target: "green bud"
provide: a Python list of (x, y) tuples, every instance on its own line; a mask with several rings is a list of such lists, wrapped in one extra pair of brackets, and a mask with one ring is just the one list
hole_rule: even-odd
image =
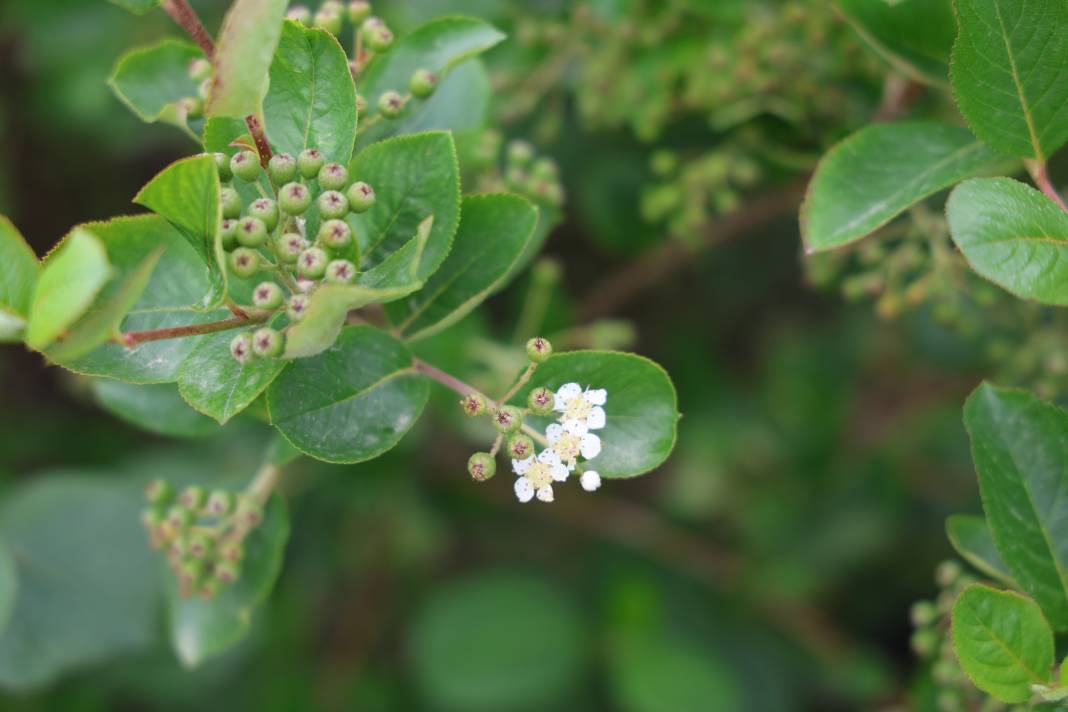
[(257, 155), (251, 151), (247, 150), (243, 150), (235, 154), (231, 159), (230, 165), (232, 173), (238, 178), (248, 182), (255, 181), (260, 172), (260, 164)]
[(432, 95), (436, 88), (438, 81), (438, 76), (434, 73), (426, 69), (418, 69), (412, 75), (409, 81), (409, 90), (413, 96), (420, 98), (426, 98)]
[(372, 10), (371, 4), (363, 0), (355, 0), (349, 2), (347, 8), (349, 21), (356, 26), (369, 17)]
[(284, 295), (282, 290), (277, 283), (265, 281), (261, 283), (254, 289), (252, 298), (253, 303), (257, 308), (265, 310), (275, 310), (283, 304), (284, 300)]
[(290, 297), (287, 306), (287, 315), (291, 321), (298, 321), (302, 318), (308, 307), (309, 303), (309, 298), (305, 295), (301, 294), (297, 294)]
[(224, 561), (216, 564), (214, 568), (214, 575), (218, 581), (224, 585), (228, 585), (237, 581), (240, 576), (240, 566), (235, 562)]
[(922, 657), (927, 657), (933, 653), (937, 646), (939, 637), (937, 631), (930, 629), (922, 629), (914, 632), (910, 639), (910, 643), (915, 653)]
[(302, 5), (293, 5), (288, 10), (286, 14), (287, 19), (293, 20), (306, 26), (310, 26), (312, 21), (312, 15), (310, 10), (306, 7)]
[(492, 414), (492, 420), (494, 428), (500, 432), (505, 434), (509, 434), (518, 431), (522, 424), (522, 414), (520, 410), (513, 406), (504, 405), (496, 408)]
[(247, 247), (240, 247), (231, 252), (229, 260), (230, 266), (235, 275), (242, 278), (248, 278), (255, 274), (260, 268), (260, 254), (254, 250)]
[(187, 548), (187, 552), (192, 556), (199, 559), (207, 557), (212, 551), (214, 547), (214, 540), (203, 534), (194, 534), (190, 539)]
[(327, 220), (335, 219), (343, 217), (348, 213), (349, 209), (347, 200), (343, 194), (335, 190), (327, 190), (320, 194), (317, 203), (321, 217)]
[(372, 17), (365, 20), (360, 30), (365, 45), (372, 51), (379, 53), (387, 51), (391, 46), (394, 40), (393, 32), (378, 18)]
[(320, 187), (325, 190), (341, 190), (348, 182), (348, 172), (346, 168), (340, 164), (336, 163), (331, 163), (323, 166), (318, 173), (318, 179)]
[(219, 556), (220, 560), (235, 563), (239, 562), (243, 558), (244, 550), (240, 543), (235, 541), (229, 541), (223, 543), (219, 548)]
[(333, 250), (341, 250), (349, 246), (352, 242), (352, 232), (350, 227), (344, 220), (332, 219), (324, 222), (320, 227), (318, 235), (318, 239), (320, 243)]
[(475, 417), (480, 416), (486, 412), (487, 408), (487, 401), (481, 394), (471, 393), (460, 400), (460, 405), (464, 412), (469, 417)]
[(507, 148), (507, 160), (509, 164), (520, 167), (525, 167), (533, 160), (535, 153), (533, 146), (528, 141), (517, 139), (509, 142)]
[(313, 21), (313, 26), (317, 28), (322, 29), (334, 35), (340, 34), (343, 20), (341, 15), (328, 11), (321, 10), (315, 13)]
[(485, 481), (494, 476), (496, 469), (496, 462), (492, 455), (487, 452), (476, 452), (469, 458), (468, 465), (468, 471), (474, 480), (481, 482)]
[(537, 415), (547, 416), (553, 413), (555, 402), (555, 394), (549, 389), (542, 386), (531, 391), (528, 397), (528, 404), (532, 412)]
[(379, 97), (378, 104), (379, 110), (384, 117), (392, 119), (398, 117), (404, 109), (405, 104), (405, 100), (397, 91), (386, 91)]
[(224, 153), (220, 152), (216, 152), (212, 154), (216, 164), (218, 174), (221, 181), (225, 182), (231, 180), (233, 176), (230, 166), (230, 158)]
[(961, 565), (955, 560), (947, 560), (942, 562), (936, 567), (935, 576), (935, 580), (938, 585), (944, 588), (948, 588), (954, 584), (963, 572)]
[(307, 279), (319, 279), (323, 277), (328, 261), (328, 257), (322, 249), (316, 247), (312, 247), (305, 250), (299, 255), (297, 265), (297, 271), (300, 276)]
[(527, 341), (526, 348), (527, 356), (531, 362), (540, 364), (545, 362), (552, 354), (552, 347), (550, 342), (546, 339), (542, 337), (535, 337)]
[(357, 275), (357, 271), (355, 266), (352, 262), (342, 259), (330, 261), (327, 267), (325, 278), (327, 282), (341, 284), (350, 284), (354, 282)]
[(301, 215), (306, 211), (311, 201), (311, 193), (307, 187), (297, 182), (290, 182), (283, 186), (279, 193), (279, 206), (287, 215)]
[(206, 507), (207, 512), (213, 516), (224, 516), (230, 513), (234, 504), (234, 496), (231, 492), (224, 490), (215, 490), (210, 495), (207, 502)]
[(252, 528), (258, 525), (263, 519), (263, 514), (261, 506), (249, 497), (242, 495), (238, 495), (236, 514), (239, 525), (245, 528)]
[(262, 221), (267, 231), (273, 230), (278, 223), (279, 215), (277, 204), (273, 199), (267, 198), (259, 198), (251, 203), (249, 207), (249, 215)]
[(252, 337), (252, 347), (253, 351), (257, 356), (266, 358), (280, 356), (284, 349), (284, 336), (278, 331), (269, 327), (264, 327), (255, 331)]
[(525, 460), (533, 454), (534, 450), (534, 444), (531, 438), (522, 434), (515, 434), (509, 440), (507, 444), (507, 454), (509, 458), (519, 460)]
[(223, 249), (229, 252), (233, 250), (238, 244), (236, 234), (238, 220), (228, 218), (221, 221), (220, 226), (220, 239)]
[(162, 510), (156, 507), (151, 507), (141, 511), (141, 519), (142, 523), (149, 532), (153, 533), (166, 519), (165, 515)]
[(277, 239), (275, 247), (278, 258), (282, 263), (289, 264), (294, 264), (297, 260), (301, 252), (308, 247), (307, 243), (302, 236), (296, 233), (287, 233), (282, 235)]
[(198, 58), (193, 60), (189, 63), (188, 72), (189, 76), (195, 81), (200, 82), (210, 77), (212, 73), (212, 66), (210, 62), (203, 58)]
[(178, 501), (182, 506), (192, 510), (196, 510), (200, 508), (206, 500), (207, 495), (203, 487), (193, 485), (186, 488), (179, 497)]
[(316, 177), (323, 165), (325, 160), (321, 152), (315, 148), (308, 148), (300, 153), (297, 160), (300, 173), (304, 178), (309, 179)]
[(914, 626), (919, 627), (927, 626), (935, 622), (939, 618), (939, 613), (936, 605), (930, 601), (918, 601), (912, 605), (910, 612), (910, 616)]
[(297, 163), (295, 158), (290, 153), (278, 153), (273, 155), (268, 164), (268, 171), (270, 179), (274, 185), (282, 185), (292, 180), (296, 174), (297, 168)]
[(204, 575), (206, 569), (203, 561), (196, 559), (193, 559), (182, 562), (179, 566), (178, 573), (179, 580), (184, 587), (188, 588), (192, 588), (196, 587)]
[(145, 488), (145, 497), (148, 502), (154, 505), (161, 506), (169, 504), (174, 494), (173, 488), (167, 481), (161, 478), (157, 478), (148, 483)]
[(373, 206), (375, 202), (376, 196), (374, 189), (368, 184), (362, 181), (357, 181), (350, 186), (346, 194), (350, 211), (357, 213), (363, 213)]
[(182, 531), (192, 523), (194, 516), (191, 510), (182, 506), (176, 505), (169, 509), (167, 515), (167, 523), (176, 530)]
[(241, 364), (247, 363), (252, 355), (252, 338), (250, 333), (242, 333), (234, 336), (230, 343), (230, 352), (232, 357)]
[(220, 591), (222, 586), (215, 578), (207, 578), (201, 581), (197, 587), (197, 595), (204, 600), (209, 600), (215, 597)]
[(235, 219), (240, 217), (243, 206), (241, 199), (238, 193), (232, 188), (222, 188), (220, 194), (220, 200), (222, 208), (222, 213), (224, 218)]
[(263, 245), (267, 238), (267, 229), (263, 221), (256, 217), (249, 216), (241, 219), (237, 226), (236, 233), (237, 240), (243, 247), (258, 247)]

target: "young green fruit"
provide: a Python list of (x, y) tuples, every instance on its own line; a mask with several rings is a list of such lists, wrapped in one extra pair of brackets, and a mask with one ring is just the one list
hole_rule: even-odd
[(173, 497), (174, 493), (173, 489), (167, 481), (161, 478), (158, 478), (151, 481), (145, 488), (145, 496), (147, 501), (152, 504), (158, 506), (162, 506), (168, 504)]
[(315, 148), (308, 148), (300, 153), (297, 160), (300, 173), (304, 178), (309, 179), (316, 177), (323, 165), (325, 160), (321, 152)]
[(225, 153), (217, 152), (212, 154), (215, 161), (220, 181), (226, 182), (231, 180), (233, 176), (230, 166), (230, 159)]
[(229, 261), (231, 269), (237, 277), (246, 278), (253, 276), (259, 270), (260, 264), (260, 254), (254, 250), (247, 247), (240, 247), (231, 252)]
[(392, 45), (394, 40), (394, 35), (385, 24), (380, 21), (367, 26), (369, 21), (365, 21), (361, 30), (363, 35), (364, 43), (371, 51), (378, 53), (386, 52)]
[(413, 96), (420, 98), (426, 98), (432, 95), (436, 88), (438, 81), (438, 76), (434, 73), (426, 69), (418, 69), (412, 75), (409, 81), (409, 90)]
[(320, 187), (324, 190), (341, 190), (348, 182), (348, 172), (345, 167), (337, 163), (331, 163), (323, 166), (318, 173), (318, 179)]
[(259, 198), (251, 203), (249, 207), (249, 215), (261, 220), (268, 231), (272, 230), (276, 227), (279, 216), (278, 208), (276, 202), (269, 198)]
[(219, 232), (221, 245), (225, 251), (232, 251), (238, 245), (236, 232), (238, 221), (234, 219), (223, 219), (220, 224), (220, 228)]
[(279, 206), (286, 214), (295, 216), (303, 214), (307, 209), (311, 201), (311, 193), (307, 187), (297, 182), (290, 182), (283, 186), (279, 193)]
[(559, 172), (557, 165), (551, 158), (542, 158), (535, 161), (530, 170), (530, 174), (533, 178), (554, 181), (558, 178)]
[(464, 413), (469, 417), (476, 417), (485, 413), (487, 409), (487, 401), (481, 394), (473, 393), (461, 398), (460, 405)]
[(534, 450), (534, 443), (530, 437), (522, 434), (515, 434), (509, 439), (506, 449), (509, 458), (517, 460), (525, 460), (533, 454)]
[(252, 343), (251, 334), (247, 333), (241, 333), (234, 337), (230, 343), (230, 355), (237, 361), (242, 364), (248, 362), (252, 355)]
[(284, 336), (278, 331), (269, 327), (264, 327), (255, 331), (252, 337), (252, 347), (253, 351), (257, 356), (264, 357), (275, 357), (281, 355), (284, 348)]
[(237, 240), (240, 244), (246, 247), (258, 247), (264, 244), (267, 238), (267, 229), (263, 221), (256, 217), (249, 216), (242, 219), (238, 224), (236, 232)]
[(348, 202), (349, 208), (352, 212), (359, 213), (365, 212), (373, 206), (376, 199), (376, 195), (374, 190), (368, 183), (361, 181), (356, 181), (348, 189), (346, 195)]
[(362, 94), (356, 93), (355, 104), (358, 114), (364, 113), (367, 109), (369, 105), (366, 98)]
[(384, 117), (392, 119), (398, 117), (404, 109), (405, 104), (405, 100), (398, 92), (390, 90), (383, 93), (378, 100), (378, 106), (379, 110)]
[(283, 152), (273, 155), (268, 164), (268, 171), (270, 179), (274, 185), (282, 185), (292, 180), (296, 174), (297, 168), (297, 161), (291, 154)]
[(468, 465), (468, 471), (474, 480), (481, 482), (485, 481), (494, 476), (496, 469), (496, 462), (492, 455), (487, 452), (476, 452), (469, 458)]
[(371, 4), (363, 0), (354, 0), (348, 4), (347, 9), (349, 21), (355, 25), (359, 24), (369, 17), (372, 10)]
[(546, 416), (553, 413), (555, 402), (555, 394), (549, 388), (541, 387), (531, 391), (528, 397), (528, 404), (532, 412), (537, 415)]
[(167, 519), (167, 523), (176, 530), (182, 530), (189, 526), (193, 520), (193, 512), (187, 508), (180, 506), (173, 506), (168, 510)]
[(348, 213), (349, 209), (348, 202), (344, 195), (335, 190), (327, 190), (320, 195), (317, 202), (320, 214), (323, 219), (329, 220), (343, 217)]
[(507, 147), (507, 160), (509, 164), (520, 167), (525, 167), (533, 160), (535, 153), (533, 146), (528, 142), (517, 138), (516, 140), (510, 141)]
[(207, 536), (202, 534), (195, 534), (190, 539), (187, 548), (189, 555), (199, 559), (207, 557), (214, 547), (214, 540)]
[(207, 494), (203, 487), (194, 485), (186, 488), (179, 497), (178, 500), (181, 505), (192, 510), (197, 510), (203, 505), (206, 500)]
[(334, 35), (340, 34), (343, 20), (341, 15), (328, 11), (320, 10), (314, 14), (313, 26), (317, 28), (322, 29)]
[(339, 284), (350, 284), (354, 282), (357, 274), (356, 267), (352, 262), (342, 259), (330, 261), (327, 267), (325, 278), (327, 282)]
[(230, 165), (232, 173), (237, 177), (245, 181), (251, 182), (256, 180), (260, 172), (260, 164), (256, 154), (248, 150), (244, 150), (235, 154), (231, 159)]
[(530, 361), (537, 364), (544, 363), (552, 354), (552, 347), (550, 342), (546, 339), (542, 337), (535, 337), (527, 341), (526, 347), (527, 355)]
[(214, 576), (222, 585), (228, 585), (237, 581), (240, 575), (240, 568), (237, 564), (229, 562), (218, 562), (214, 568)]
[(345, 221), (337, 219), (330, 219), (323, 223), (320, 228), (318, 235), (319, 242), (332, 250), (338, 251), (348, 247), (352, 242), (352, 234), (351, 229)]
[(215, 490), (210, 494), (206, 507), (208, 513), (214, 516), (225, 516), (233, 509), (234, 497), (232, 493), (225, 490)]
[(291, 321), (299, 321), (307, 310), (309, 303), (309, 296), (302, 294), (297, 294), (290, 297), (287, 306), (287, 315)]
[(282, 305), (284, 301), (284, 295), (280, 286), (273, 282), (262, 282), (253, 290), (253, 303), (257, 308), (265, 310), (272, 310), (276, 309)]
[(302, 5), (294, 5), (289, 8), (286, 14), (287, 19), (293, 20), (306, 26), (310, 26), (312, 21), (312, 15), (310, 10), (306, 7)]
[(235, 219), (240, 217), (243, 206), (241, 199), (238, 193), (232, 188), (227, 187), (220, 190), (220, 200), (223, 217), (226, 218)]
[(495, 429), (504, 434), (508, 434), (518, 431), (522, 423), (522, 414), (520, 410), (513, 406), (504, 405), (495, 409), (492, 414), (492, 421)]
[(298, 274), (302, 277), (308, 279), (319, 279), (323, 277), (328, 261), (328, 257), (322, 249), (316, 247), (312, 247), (303, 251), (298, 257), (297, 268)]
[(296, 233), (286, 233), (278, 238), (276, 245), (276, 254), (281, 262), (287, 264), (295, 264), (301, 252), (308, 247), (307, 243), (302, 236)]

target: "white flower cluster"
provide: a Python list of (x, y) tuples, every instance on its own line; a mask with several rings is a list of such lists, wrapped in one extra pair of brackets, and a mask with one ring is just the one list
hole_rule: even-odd
[[(558, 413), (558, 422), (549, 425), (545, 434), (549, 446), (540, 453), (521, 460), (512, 459), (512, 467), (518, 477), (515, 483), (515, 493), (520, 502), (530, 502), (535, 496), (542, 502), (553, 502), (553, 482), (565, 482), (578, 465), (579, 456), (588, 461), (596, 457), (601, 451), (601, 438), (591, 431), (606, 427), (606, 415), (603, 407), (607, 399), (606, 389), (583, 389), (578, 383), (569, 383), (560, 387), (554, 395), (553, 410)], [(584, 490), (592, 492), (599, 488), (601, 483), (599, 474), (593, 470), (584, 470), (579, 480)]]

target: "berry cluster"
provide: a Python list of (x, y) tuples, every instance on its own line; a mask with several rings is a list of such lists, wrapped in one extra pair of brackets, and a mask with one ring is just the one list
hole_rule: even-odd
[(209, 493), (202, 487), (190, 486), (176, 497), (173, 488), (164, 480), (156, 479), (145, 488), (149, 506), (141, 516), (153, 548), (165, 551), (168, 564), (178, 578), (180, 596), (198, 595), (209, 599), (240, 577), (244, 553), (243, 542), (248, 535), (264, 518), (261, 504), (248, 496), (225, 490), (216, 490)]
[[(253, 307), (268, 319), (284, 310), (290, 324), (300, 320), (308, 308), (310, 296), (320, 283), (352, 284), (358, 275), (360, 259), (358, 242), (345, 218), (350, 213), (362, 213), (374, 206), (376, 195), (373, 187), (363, 181), (350, 181), (347, 168), (337, 163), (326, 163), (321, 151), (310, 147), (295, 157), (287, 153), (276, 153), (268, 162), (266, 173), (274, 197), (260, 197), (246, 204), (230, 181), (239, 180), (257, 186), (264, 194), (260, 159), (254, 151), (243, 150), (230, 157), (220, 153), (215, 155), (220, 178), (224, 183), (221, 193), (223, 219), (220, 228), (222, 247), (229, 253), (228, 266), (237, 277), (248, 278), (262, 270), (273, 272), (279, 281), (264, 281), (253, 289)], [(242, 363), (253, 357), (277, 357), (284, 351), (284, 334), (267, 325), (254, 332), (237, 335), (230, 344), (231, 355)], [(313, 241), (305, 236), (308, 221), (304, 216), (313, 207), (321, 223)]]
[(480, 171), (478, 190), (488, 192), (507, 190), (518, 193), (536, 203), (556, 208), (563, 206), (565, 194), (559, 178), (559, 169), (554, 160), (546, 156), (538, 156), (532, 143), (519, 139), (510, 141), (505, 148), (503, 171), (499, 166), (502, 150), (502, 135), (494, 129), (487, 129), (481, 133), (471, 155), (471, 164)]

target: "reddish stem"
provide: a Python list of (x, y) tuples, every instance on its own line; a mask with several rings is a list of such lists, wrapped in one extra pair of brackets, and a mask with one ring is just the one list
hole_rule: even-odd
[(268, 168), (268, 163), (272, 155), (269, 143), (263, 129), (262, 123), (257, 116), (251, 114), (245, 117), (245, 122), (256, 145), (260, 158), (261, 164), (264, 168)]
[(124, 346), (131, 348), (142, 343), (212, 333), (234, 329), (261, 323), (267, 320), (269, 313), (259, 313), (246, 317), (235, 317), (215, 322), (188, 325), (151, 330), (128, 332), (120, 334), (118, 339)]
[(1068, 213), (1068, 206), (1063, 199), (1050, 180), (1045, 162), (1027, 160), (1025, 163), (1037, 187), (1048, 197), (1060, 206), (1062, 210)]
[(195, 11), (186, 0), (163, 0), (162, 7), (177, 25), (183, 28), (200, 48), (207, 59), (212, 60), (214, 52), (214, 42), (204, 27)]
[(462, 396), (466, 396), (472, 394), (482, 395), (480, 391), (472, 386), (420, 359), (415, 359), (413, 364), (416, 371), (420, 372)]

